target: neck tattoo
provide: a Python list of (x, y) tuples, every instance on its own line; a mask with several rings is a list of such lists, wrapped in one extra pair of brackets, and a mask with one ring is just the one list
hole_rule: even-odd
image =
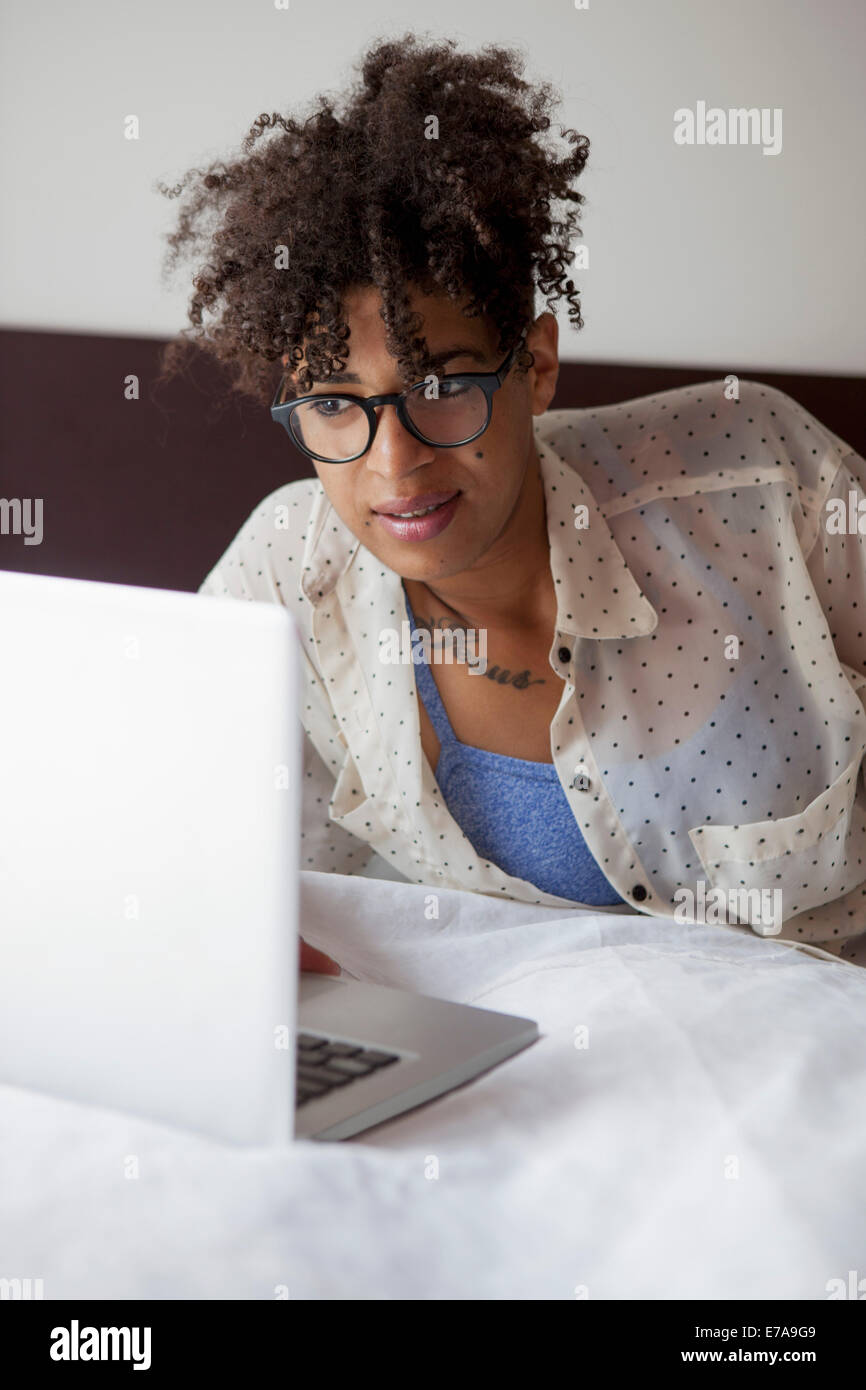
[[(415, 615), (416, 625), (432, 633), (434, 629), (458, 631), (478, 631), (478, 625), (465, 615), (460, 613), (433, 591), (428, 585), (423, 584), (425, 591), (437, 603), (451, 612), (457, 620), (456, 622), (447, 617), (437, 618), (433, 617), (425, 618)], [(525, 690), (534, 685), (547, 683), (544, 678), (533, 677), (529, 669), (515, 671), (495, 665), (488, 664), (484, 677), (500, 685), (508, 685), (519, 690)]]

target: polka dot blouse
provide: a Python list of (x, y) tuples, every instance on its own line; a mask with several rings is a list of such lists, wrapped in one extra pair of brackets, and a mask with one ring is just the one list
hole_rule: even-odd
[[(545, 496), (557, 614), (548, 660), (565, 685), (551, 728), (555, 768), (588, 848), (628, 907), (607, 908), (672, 917), (688, 889), (694, 902), (719, 889), (730, 906), (753, 892), (778, 894), (782, 937), (835, 947), (866, 929), (866, 463), (792, 399), (769, 385), (727, 378), (593, 410), (548, 411), (534, 425)], [(422, 751), (414, 667), (380, 661), (380, 634), (405, 618), (400, 578), (363, 547), (333, 512), (317, 478), (281, 486), (255, 509), (201, 587), (202, 593), (284, 604), (295, 618), (304, 651), (302, 709), (305, 743), (302, 867), (352, 874), (378, 854), (410, 881), (547, 905), (567, 903), (481, 859), (451, 816)]]

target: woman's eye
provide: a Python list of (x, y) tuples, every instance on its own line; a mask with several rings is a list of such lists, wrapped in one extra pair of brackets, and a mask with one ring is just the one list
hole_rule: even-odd
[(326, 398), (316, 402), (313, 407), (315, 413), (317, 413), (328, 418), (333, 418), (343, 410), (347, 408), (347, 403), (337, 399)]
[(439, 384), (438, 393), (440, 397), (455, 398), (465, 393), (468, 388), (463, 382), (458, 380), (455, 381), (443, 380)]

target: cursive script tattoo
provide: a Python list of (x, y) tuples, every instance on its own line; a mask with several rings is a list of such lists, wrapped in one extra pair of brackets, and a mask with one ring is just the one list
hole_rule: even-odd
[[(533, 678), (528, 669), (516, 672), (493, 664), (483, 673), (485, 677), (501, 685), (509, 685), (520, 690), (524, 690), (535, 684), (547, 683), (544, 678)], [(448, 618), (425, 618), (415, 615), (416, 626), (425, 629), (432, 634), (435, 629), (469, 633), (475, 630), (460, 623), (454, 622)]]
[(462, 631), (466, 633), (475, 629), (466, 626), (462, 623), (452, 621), (446, 617), (437, 619), (433, 618), (426, 619), (415, 615), (416, 626), (424, 629), (432, 633), (435, 629), (456, 631), (454, 632)]
[(515, 688), (523, 690), (534, 684), (546, 683), (544, 678), (532, 678), (528, 669), (514, 673), (495, 665), (488, 668), (484, 674), (487, 678), (495, 681), (499, 684), (510, 684)]

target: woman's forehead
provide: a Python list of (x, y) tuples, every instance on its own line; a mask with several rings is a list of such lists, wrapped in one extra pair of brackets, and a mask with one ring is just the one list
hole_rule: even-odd
[[(467, 299), (456, 301), (445, 293), (433, 295), (410, 290), (410, 306), (420, 321), (415, 334), (426, 341), (431, 366), (439, 366), (462, 350), (468, 367), (485, 363), (496, 346), (496, 335), (485, 315), (469, 317), (462, 311)], [(395, 361), (386, 344), (386, 328), (381, 313), (381, 295), (374, 288), (364, 287), (348, 292), (343, 303), (343, 313), (350, 332), (345, 344), (347, 368), (351, 370), (353, 363), (391, 364)], [(296, 370), (308, 365), (305, 354)], [(288, 366), (288, 352), (281, 359), (283, 366)]]

